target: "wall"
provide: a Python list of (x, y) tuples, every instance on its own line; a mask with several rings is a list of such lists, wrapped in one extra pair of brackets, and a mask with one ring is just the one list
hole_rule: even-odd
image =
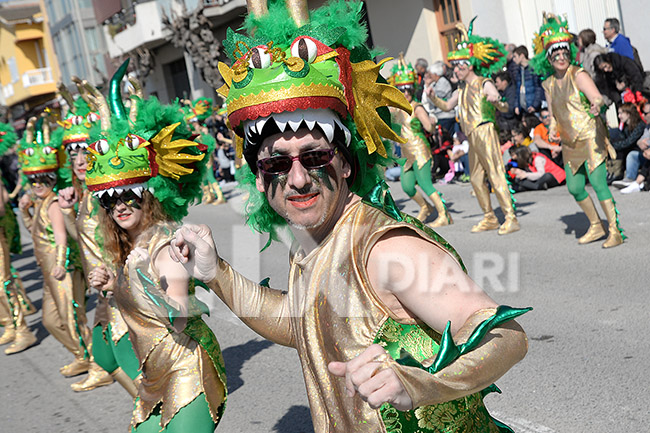
[(629, 37), (632, 43), (637, 49), (646, 70), (650, 70), (650, 44), (648, 44), (648, 26), (650, 23), (650, 11), (647, 0), (619, 0), (622, 17), (623, 33)]

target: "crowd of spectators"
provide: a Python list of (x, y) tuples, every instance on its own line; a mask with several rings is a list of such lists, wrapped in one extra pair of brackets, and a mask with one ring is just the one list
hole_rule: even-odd
[[(602, 29), (607, 46), (598, 45), (596, 34), (592, 29), (583, 29), (574, 39), (578, 52), (577, 62), (592, 76), (607, 106), (616, 106), (618, 125), (609, 124), (610, 141), (617, 154), (616, 158), (608, 161), (608, 182), (621, 189), (624, 194), (650, 189), (646, 180), (650, 175), (650, 80), (645, 72), (637, 51), (626, 36), (620, 33), (620, 22), (615, 18), (607, 18)], [(553, 140), (549, 135), (551, 120), (540, 78), (530, 66), (528, 47), (506, 44), (507, 63), (503, 70), (493, 77), (497, 89), (510, 108), (505, 112), (497, 112), (497, 123), (506, 171), (515, 192), (552, 188), (565, 182), (562, 142)], [(433, 95), (445, 100), (449, 99), (458, 84), (450, 67), (440, 60), (429, 65), (425, 59), (418, 59), (415, 66), (417, 77), (416, 96), (437, 126), (436, 132), (429, 137), (434, 158), (432, 177), (442, 182), (469, 181), (468, 143), (456, 120), (456, 110), (443, 111), (430, 102)]]

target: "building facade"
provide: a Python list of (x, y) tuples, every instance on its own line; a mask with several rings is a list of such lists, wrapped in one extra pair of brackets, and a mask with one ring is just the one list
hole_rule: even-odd
[(48, 31), (46, 14), (43, 13), (38, 2), (30, 1), (12, 1), (0, 3), (0, 104), (8, 107), (8, 117), (15, 121), (13, 126), (19, 129), (24, 127), (24, 119), (53, 104), (56, 90), (56, 83), (59, 78), (57, 60)]
[(86, 79), (94, 85), (99, 85), (105, 80), (107, 73), (106, 61), (104, 56), (106, 49), (103, 33), (96, 22), (92, 0), (40, 0), (47, 14), (50, 32), (59, 63), (62, 81), (69, 87), (72, 83), (70, 77), (74, 75)]

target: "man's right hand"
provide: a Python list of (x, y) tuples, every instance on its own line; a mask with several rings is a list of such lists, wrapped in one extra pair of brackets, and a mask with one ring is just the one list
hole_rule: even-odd
[(78, 199), (76, 191), (73, 187), (68, 187), (63, 189), (58, 192), (58, 202), (61, 208), (66, 209), (72, 208)]
[(186, 224), (177, 230), (175, 238), (171, 240), (169, 252), (172, 259), (182, 264), (191, 276), (199, 280), (206, 282), (213, 280), (216, 276), (216, 265), (218, 257), (215, 245), (210, 228), (206, 225), (198, 225)]
[(18, 205), (20, 210), (24, 210), (27, 209), (33, 205), (32, 199), (31, 198), (28, 194), (24, 194), (19, 200)]

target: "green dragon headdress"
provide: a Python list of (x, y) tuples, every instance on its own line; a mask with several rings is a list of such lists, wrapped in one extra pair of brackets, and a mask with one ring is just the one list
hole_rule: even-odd
[(500, 71), (506, 63), (506, 51), (504, 47), (498, 40), (487, 37), (483, 37), (473, 34), (473, 26), (474, 20), (478, 17), (474, 17), (470, 22), (468, 30), (462, 23), (456, 24), (456, 28), (459, 30), (461, 37), (457, 42), (457, 50), (448, 53), (447, 58), (452, 65), (456, 63), (465, 63), (473, 66), (475, 73), (482, 76), (490, 76)]
[(67, 102), (69, 109), (65, 119), (57, 122), (63, 129), (63, 134), (62, 143), (65, 149), (69, 151), (81, 148), (87, 148), (90, 140), (90, 128), (99, 120), (99, 116), (96, 112), (97, 108), (89, 106), (85, 91), (78, 78), (72, 77), (77, 84), (81, 95), (74, 100), (63, 83), (59, 83), (58, 88), (59, 93)]
[(229, 28), (223, 44), (232, 61), (232, 67), (220, 62), (219, 69), (226, 84), (217, 90), (226, 100), (229, 124), (235, 133), (237, 155), (245, 157), (249, 165), (239, 173), (240, 185), (250, 192), (246, 210), (249, 225), (260, 232), (271, 232), (271, 239), (277, 239), (276, 227), (287, 223), (270, 208), (265, 196), (254, 188), (257, 154), (265, 130), (296, 131), (300, 128), (317, 129), (332, 143), (340, 144), (349, 157), (354, 168), (354, 179), (349, 186), (352, 191), (363, 196), (383, 178), (379, 165), (386, 165), (388, 154), (382, 138), (403, 142), (391, 129), (389, 105), (411, 113), (411, 106), (399, 90), (387, 84), (379, 72), (386, 59), (376, 64), (372, 59), (373, 55), (366, 45), (367, 30), (362, 21), (362, 2), (335, 0), (318, 9), (308, 12), (306, 0), (248, 0), (248, 13), (243, 26), (249, 35), (237, 34)]
[(530, 63), (535, 72), (541, 79), (545, 79), (555, 72), (549, 60), (555, 51), (562, 49), (568, 50), (570, 54), (570, 60), (572, 64), (577, 64), (576, 58), (578, 50), (573, 42), (573, 36), (569, 33), (567, 21), (562, 19), (551, 13), (543, 12), (543, 23), (533, 40), (533, 44), (535, 56), (532, 58)]
[(213, 104), (213, 100), (210, 98), (198, 98), (192, 101), (188, 101), (184, 107), (185, 117), (186, 122), (191, 122), (196, 121), (200, 123), (204, 123), (207, 118), (211, 116), (214, 110)]
[(59, 169), (63, 166), (66, 160), (66, 156), (64, 150), (61, 145), (62, 132), (58, 129), (51, 137), (49, 123), (47, 120), (47, 112), (38, 117), (33, 117), (28, 120), (24, 136), (20, 142), (18, 153), (19, 163), (21, 167), (23, 174), (29, 177), (35, 177), (45, 175), (55, 178)]
[(0, 122), (0, 158), (10, 149), (16, 144), (17, 139), (17, 135), (13, 127), (8, 123), (4, 123)]
[(84, 83), (99, 110), (101, 126), (90, 131), (94, 141), (88, 148), (88, 165), (86, 173), (86, 182), (88, 189), (98, 196), (120, 194), (128, 189), (140, 196), (145, 189), (150, 191), (161, 203), (166, 213), (174, 220), (179, 220), (186, 216), (189, 204), (201, 198), (201, 180), (205, 170), (206, 146), (193, 141), (178, 104), (163, 105), (155, 98), (144, 100), (133, 94), (131, 107), (128, 113), (123, 105), (120, 88), (128, 63), (127, 59), (111, 79), (108, 102), (98, 90)]
[(401, 52), (398, 60), (391, 70), (391, 75), (388, 79), (389, 83), (399, 88), (404, 87), (414, 87), (416, 80), (416, 74), (415, 70), (411, 64), (406, 63), (402, 53)]

